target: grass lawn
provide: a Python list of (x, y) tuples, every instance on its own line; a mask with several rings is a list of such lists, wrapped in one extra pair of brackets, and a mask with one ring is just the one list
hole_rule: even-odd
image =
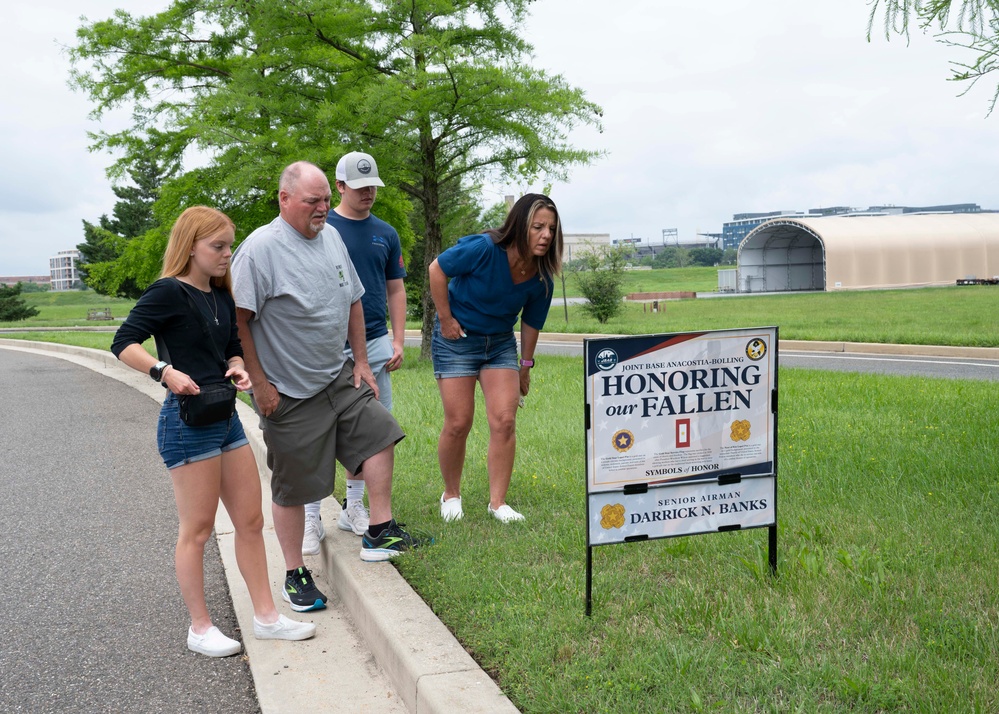
[(529, 519), (506, 527), (487, 515), (486, 427), (481, 400), (469, 444), (463, 488), (465, 520), (444, 525), (436, 504), (443, 487), (435, 458), (442, 413), (431, 370), (410, 352), (394, 380), (396, 414), (408, 435), (396, 451), (395, 509), (401, 519), (436, 532), (437, 544), (396, 561), (401, 572), (523, 712), (633, 712), (698, 711), (768, 712), (999, 711), (996, 675), (999, 670), (999, 594), (994, 585), (999, 563), (999, 491), (994, 478), (999, 459), (999, 416), (992, 383), (781, 370), (778, 512), (779, 574), (771, 579), (766, 566), (766, 529), (595, 548), (593, 617), (585, 617), (585, 504), (581, 359), (546, 357), (518, 419), (518, 455), (509, 501)]
[[(696, 292), (705, 293), (718, 292), (718, 270), (732, 268), (736, 266), (727, 266), (723, 268), (694, 266), (695, 267), (642, 270), (631, 270), (623, 272), (623, 294), (646, 292)], [(567, 297), (582, 297), (574, 275), (566, 273), (565, 292)], [(556, 297), (562, 297), (562, 285), (557, 281), (555, 293)]]
[(20, 296), (28, 306), (37, 308), (39, 315), (20, 322), (0, 322), (0, 327), (95, 326), (117, 325), (121, 321), (91, 321), (87, 319), (89, 309), (102, 309), (109, 308), (114, 318), (124, 318), (135, 304), (135, 300), (108, 297), (89, 291), (45, 291), (47, 292), (25, 293)]
[[(544, 331), (591, 334), (646, 334), (778, 325), (782, 339), (999, 347), (999, 321), (995, 317), (999, 300), (999, 288), (988, 286), (952, 287), (939, 288), (723, 297), (660, 301), (661, 311), (652, 314), (650, 304), (626, 303), (621, 313), (605, 325), (588, 316), (580, 305), (553, 305)], [(40, 315), (21, 322), (0, 322), (0, 328), (76, 326), (101, 327), (115, 326), (121, 322), (87, 321), (87, 309), (109, 307), (117, 319), (126, 316), (135, 301), (107, 298), (88, 291), (56, 293), (31, 293), (23, 296), (27, 303), (38, 308)], [(717, 270), (711, 267), (627, 272), (635, 291), (675, 290), (680, 291), (694, 290), (700, 273)], [(420, 323), (410, 321), (409, 329), (419, 329)], [(643, 284), (639, 280), (660, 282)]]
[[(394, 509), (401, 520), (436, 533), (436, 544), (396, 560), (398, 569), (523, 712), (999, 712), (999, 592), (995, 585), (999, 564), (999, 484), (999, 412), (992, 383), (781, 369), (778, 458), (778, 577), (767, 574), (765, 529), (599, 547), (594, 550), (593, 615), (585, 618), (585, 479), (581, 359), (546, 356), (533, 375), (532, 390), (518, 416), (518, 453), (509, 499), (529, 520), (505, 526), (487, 515), (486, 426), (481, 398), (469, 442), (463, 489), (465, 520), (444, 525), (437, 514), (442, 485), (435, 453), (443, 413), (430, 366), (408, 348), (406, 363), (393, 377), (396, 415), (408, 436), (397, 448)], [(999, 345), (994, 288), (936, 289), (732, 298), (669, 302), (664, 314), (636, 316), (599, 328), (571, 315), (571, 332), (661, 332), (778, 324), (783, 338)], [(93, 346), (107, 348), (111, 333), (32, 333), (19, 336)], [(547, 330), (562, 317), (554, 309)]]

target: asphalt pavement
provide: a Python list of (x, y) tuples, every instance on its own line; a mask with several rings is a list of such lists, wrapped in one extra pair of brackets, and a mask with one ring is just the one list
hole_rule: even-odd
[[(0, 502), (0, 672), (0, 712), (259, 712), (250, 666), (243, 657), (209, 659), (186, 650), (187, 617), (174, 576), (173, 554), (177, 526), (171, 484), (155, 445), (156, 404), (145, 395), (83, 367), (59, 359), (0, 349), (0, 479), (5, 493)], [(240, 632), (215, 539), (209, 541), (205, 572), (208, 604), (219, 628), (232, 635)]]

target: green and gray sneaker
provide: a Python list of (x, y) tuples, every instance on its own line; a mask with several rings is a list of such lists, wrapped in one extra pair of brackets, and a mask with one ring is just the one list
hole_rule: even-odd
[(360, 553), (361, 561), (370, 562), (387, 561), (410, 549), (418, 547), (421, 543), (402, 528), (403, 524), (399, 524), (393, 519), (377, 538), (372, 537), (370, 530), (366, 530), (362, 538), (362, 547)]
[(290, 572), (286, 579), (282, 595), (283, 599), (289, 603), (292, 610), (299, 612), (324, 609), (328, 599), (322, 592), (317, 589), (309, 569), (303, 566)]

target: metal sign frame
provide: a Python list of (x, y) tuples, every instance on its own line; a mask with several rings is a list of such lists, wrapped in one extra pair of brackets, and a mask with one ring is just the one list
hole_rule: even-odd
[(766, 327), (638, 336), (589, 338), (584, 340), (584, 422), (587, 500), (586, 614), (590, 616), (592, 604), (592, 551), (595, 546), (754, 528), (769, 528), (768, 559), (772, 574), (777, 570), (777, 459), (778, 327)]

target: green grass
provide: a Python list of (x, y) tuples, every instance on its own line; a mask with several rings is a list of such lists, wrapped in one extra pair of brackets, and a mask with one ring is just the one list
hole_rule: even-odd
[[(717, 292), (718, 286), (718, 267), (694, 267), (663, 269), (641, 270), (631, 270), (623, 272), (623, 294), (647, 292), (700, 292), (704, 293)], [(566, 273), (566, 297), (582, 297), (577, 282), (573, 275)], [(555, 293), (556, 297), (562, 297), (562, 284), (557, 281)]]
[[(606, 324), (600, 324), (577, 305), (570, 305), (567, 310), (557, 303), (550, 312), (544, 331), (592, 334), (643, 334), (778, 325), (781, 339), (999, 347), (999, 320), (995, 319), (999, 289), (990, 286), (956, 287), (729, 297), (660, 301), (660, 312), (652, 313), (650, 304), (626, 303), (620, 315)], [(101, 297), (90, 291), (24, 294), (25, 301), (39, 309), (40, 315), (23, 321), (0, 323), (0, 327), (51, 327), (66, 326), (115, 327), (119, 322), (86, 321), (87, 309), (95, 307), (110, 307), (116, 317), (124, 317), (135, 301)], [(695, 285), (710, 268), (688, 268), (651, 271), (634, 271), (626, 274), (634, 291), (676, 290), (681, 291), (699, 290)], [(421, 325), (410, 321), (408, 328), (417, 330)]]
[(627, 303), (620, 315), (604, 325), (586, 315), (581, 306), (570, 304), (568, 323), (561, 305), (553, 306), (545, 326), (547, 332), (626, 334), (643, 334), (778, 325), (781, 339), (999, 347), (999, 289), (989, 286), (976, 287), (954, 287), (899, 290), (726, 297), (662, 301), (660, 313), (652, 313), (648, 304)]
[(394, 379), (396, 413), (408, 436), (398, 447), (394, 503), (399, 518), (437, 533), (436, 545), (396, 561), (400, 571), (523, 712), (694, 712), (996, 711), (999, 705), (995, 679), (999, 666), (999, 594), (994, 585), (999, 563), (999, 490), (994, 477), (999, 458), (999, 416), (992, 383), (781, 370), (778, 512), (779, 575), (772, 580), (766, 567), (766, 529), (595, 548), (592, 618), (585, 617), (585, 488), (582, 419), (582, 368), (580, 359), (547, 357), (518, 418), (518, 454), (509, 501), (528, 516), (526, 523), (504, 526), (487, 516), (486, 427), (481, 399), (469, 443), (463, 487), (465, 520), (443, 525), (436, 505), (442, 486), (435, 458), (442, 413), (431, 370), (411, 353)]
[[(393, 378), (397, 416), (408, 436), (397, 448), (394, 509), (399, 520), (435, 532), (437, 544), (396, 560), (398, 569), (523, 712), (989, 712), (999, 710), (996, 674), (999, 669), (999, 592), (994, 585), (999, 566), (998, 412), (993, 383), (781, 370), (778, 506), (778, 577), (768, 575), (765, 529), (594, 548), (593, 616), (585, 617), (585, 503), (581, 359), (549, 356), (534, 373), (531, 392), (518, 416), (518, 452), (509, 501), (529, 519), (506, 527), (487, 515), (486, 426), (481, 397), (469, 442), (463, 489), (465, 520), (442, 524), (437, 503), (442, 487), (435, 451), (443, 414), (430, 366), (408, 348), (406, 362)], [(107, 348), (111, 333), (36, 333), (23, 337), (73, 342), (82, 335), (90, 347)]]
[(40, 313), (36, 316), (19, 322), (0, 322), (0, 327), (95, 326), (118, 325), (119, 321), (87, 321), (88, 310), (92, 308), (110, 308), (115, 318), (124, 318), (135, 304), (136, 300), (106, 297), (90, 291), (47, 291), (49, 292), (25, 293), (20, 296), (29, 307), (35, 307)]

